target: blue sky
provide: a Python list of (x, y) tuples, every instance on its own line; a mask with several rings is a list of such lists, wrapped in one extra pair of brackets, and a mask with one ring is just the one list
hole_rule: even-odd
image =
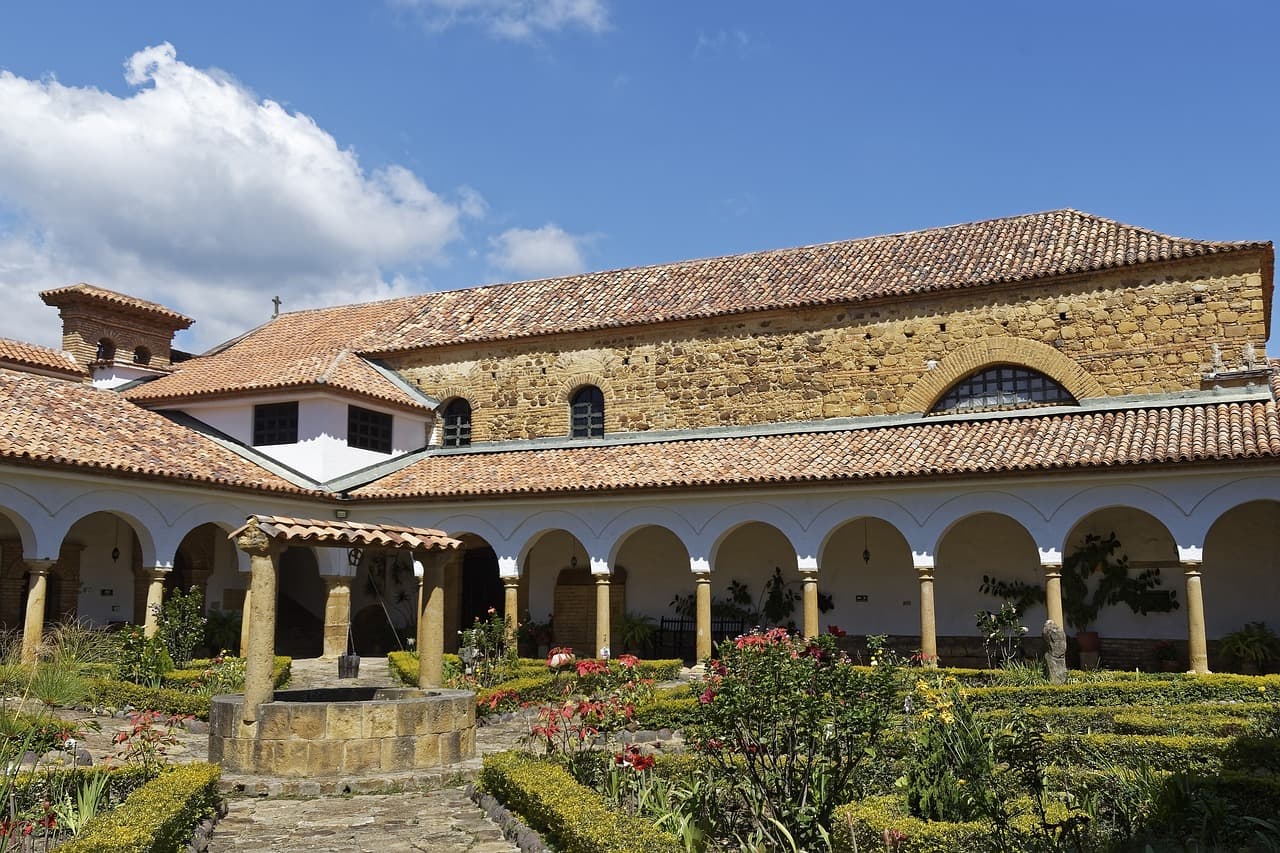
[(1278, 238), (1275, 41), (1280, 4), (1105, 3), (622, 3), (615, 0), (373, 0), (363, 3), (74, 3), (7, 5), (0, 13), (0, 285), (8, 300), (0, 335), (56, 343), (58, 318), (33, 295), (40, 289), (83, 279), (164, 302), (198, 318), (179, 344), (199, 350), (265, 319), (278, 292), (288, 309), (583, 270), (628, 266), (886, 233), (1067, 206), (1180, 235), (1216, 239)]

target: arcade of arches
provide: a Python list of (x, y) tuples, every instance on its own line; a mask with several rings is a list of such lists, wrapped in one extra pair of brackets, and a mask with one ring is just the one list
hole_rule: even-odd
[[(1103, 662), (1110, 666), (1144, 665), (1155, 641), (1172, 640), (1192, 669), (1203, 671), (1214, 664), (1213, 641), (1251, 621), (1275, 621), (1280, 593), (1280, 502), (1249, 498), (1214, 508), (1200, 542), (1187, 546), (1154, 512), (1118, 501), (1084, 509), (1057, 526), (1035, 526), (996, 505), (959, 514), (927, 538), (907, 521), (861, 511), (832, 515), (799, 539), (786, 513), (769, 514), (765, 503), (726, 513), (719, 529), (696, 536), (670, 522), (641, 522), (604, 537), (556, 526), (499, 542), (469, 530), (442, 529), (465, 545), (461, 556), (444, 567), (444, 632), (446, 648), (456, 649), (458, 631), (492, 612), (547, 628), (523, 649), (533, 655), (552, 645), (570, 646), (583, 654), (627, 651), (701, 658), (718, 636), (750, 625), (722, 616), (735, 596), (756, 611), (772, 583), (790, 608), (782, 619), (811, 634), (834, 624), (853, 635), (888, 633), (897, 645), (958, 665), (982, 663), (974, 613), (998, 604), (979, 590), (984, 574), (1046, 586), (1048, 603), (1022, 614), (1034, 638), (1045, 616), (1062, 614), (1057, 581), (1063, 559), (1089, 534), (1115, 534), (1133, 569), (1159, 568), (1164, 586), (1177, 592), (1178, 610), (1137, 617), (1122, 606), (1104, 610), (1093, 627), (1103, 638)], [(33, 655), (43, 622), (79, 618), (96, 625), (154, 622), (151, 609), (171, 589), (199, 588), (210, 610), (238, 614), (245, 606), (249, 564), (229, 540), (224, 523), (203, 523), (189, 529), (169, 558), (143, 559), (151, 533), (132, 516), (95, 510), (69, 524), (54, 560), (24, 558), (25, 520), (0, 506), (0, 617), (7, 626), (25, 625), (24, 648)], [(280, 556), (276, 652), (296, 655), (383, 654), (415, 638), (419, 610), (413, 558), (406, 553), (366, 548), (354, 563), (346, 551), (292, 546)], [(619, 627), (626, 621), (648, 623), (648, 646), (624, 649)]]

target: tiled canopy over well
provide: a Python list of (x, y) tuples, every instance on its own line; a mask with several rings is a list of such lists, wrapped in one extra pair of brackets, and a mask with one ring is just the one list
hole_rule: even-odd
[[(1061, 563), (1088, 532), (1114, 532), (1134, 566), (1161, 569), (1164, 584), (1179, 591), (1179, 610), (1141, 618), (1117, 609), (1099, 618), (1114, 664), (1141, 664), (1146, 642), (1177, 640), (1191, 668), (1207, 668), (1215, 639), (1249, 621), (1276, 621), (1280, 439), (1275, 366), (1261, 358), (1269, 332), (1273, 266), (1272, 244), (1176, 238), (1070, 209), (822, 245), (420, 295), (377, 303), (286, 313), (207, 354), (168, 365), (115, 392), (92, 390), (102, 368), (74, 340), (70, 355), (0, 341), (0, 457), (1, 619), (37, 635), (44, 616), (80, 610), (105, 621), (138, 621), (167, 588), (197, 584), (220, 610), (246, 608), (250, 559), (209, 535), (235, 530), (251, 515), (437, 530), (462, 545), (439, 568), (439, 621), (447, 638), (490, 611), (536, 622), (535, 640), (559, 641), (555, 626), (590, 653), (621, 651), (619, 626), (648, 616), (673, 654), (705, 654), (735, 580), (757, 598), (775, 577), (796, 595), (792, 620), (804, 631), (834, 623), (854, 633), (886, 632), (952, 660), (971, 658), (972, 610), (997, 603), (976, 590), (988, 570), (1046, 585), (1052, 617)], [(359, 560), (300, 535), (280, 557), (288, 636), (315, 635), (327, 655), (355, 645), (381, 652), (422, 629), (411, 562), (393, 541), (367, 545)], [(189, 317), (97, 287), (78, 285), (46, 294), (79, 331), (129, 312), (178, 328)], [(297, 406), (297, 437), (253, 445), (255, 409)], [(310, 445), (348, 443), (312, 469), (300, 468)], [(819, 591), (831, 594), (835, 609), (818, 614)]]

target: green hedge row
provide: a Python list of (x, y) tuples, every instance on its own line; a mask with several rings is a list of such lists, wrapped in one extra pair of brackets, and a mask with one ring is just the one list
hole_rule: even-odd
[[(95, 706), (119, 709), (128, 706), (140, 709), (154, 710), (170, 714), (191, 715), (206, 721), (209, 715), (210, 697), (165, 687), (154, 688), (114, 679), (90, 679), (87, 683), (89, 693), (88, 701)], [(277, 656), (274, 663), (274, 684), (278, 688), (287, 684), (291, 676), (291, 657)]]
[(187, 764), (168, 769), (151, 781), (134, 791), (116, 808), (91, 820), (79, 835), (57, 849), (66, 853), (177, 853), (182, 850), (196, 825), (217, 808), (219, 767), (209, 764)]
[(1249, 676), (1226, 674), (1211, 674), (1196, 676), (1180, 676), (1164, 679), (1123, 680), (1119, 679), (1058, 685), (1008, 686), (977, 687), (968, 689), (967, 696), (975, 708), (983, 710), (1046, 707), (1079, 706), (1177, 705), (1207, 702), (1246, 702), (1273, 701), (1280, 696), (1280, 676)]
[(1028, 708), (1016, 711), (1005, 709), (978, 712), (977, 717), (1000, 726), (1021, 715), (1040, 721), (1055, 733), (1102, 733), (1186, 735), (1221, 737), (1245, 733), (1259, 721), (1280, 713), (1280, 707), (1273, 703), (1194, 703), (1185, 705), (1083, 706)]
[[(903, 797), (899, 795), (886, 795), (863, 799), (837, 808), (832, 819), (831, 832), (832, 850), (841, 853), (856, 851), (877, 851), (886, 849), (885, 834), (887, 830), (902, 833), (897, 846), (892, 848), (897, 853), (1001, 853), (1009, 848), (996, 843), (990, 821), (954, 822), (921, 820), (910, 815)], [(1037, 825), (1034, 817), (1027, 812), (1014, 817), (1008, 828), (1015, 837), (1027, 839), (1027, 849), (1031, 848), (1033, 834)]]
[(684, 847), (676, 838), (643, 818), (610, 811), (596, 792), (581, 785), (561, 766), (519, 752), (504, 752), (485, 756), (480, 780), (482, 787), (519, 816), (532, 828), (541, 833), (562, 853), (683, 853)]
[[(204, 673), (213, 663), (212, 659), (199, 659), (190, 661), (186, 667), (169, 671), (162, 678), (161, 687), (177, 690), (189, 690), (204, 678)], [(291, 658), (286, 656), (275, 656), (273, 662), (273, 675), (274, 685), (278, 688), (286, 684), (291, 676)]]
[(1280, 772), (1280, 742), (1273, 738), (1243, 736), (1227, 738), (1183, 736), (1110, 734), (1071, 735), (1046, 735), (1046, 741), (1059, 765), (1095, 769), (1118, 765), (1133, 767), (1143, 765), (1176, 772), (1192, 772), (1213, 773), (1223, 770)]
[(45, 802), (58, 802), (68, 795), (73, 796), (91, 778), (104, 774), (108, 775), (109, 801), (118, 802), (148, 782), (154, 776), (150, 770), (134, 764), (114, 765), (100, 765), (85, 767), (75, 766), (61, 767), (50, 773), (43, 765), (37, 771), (27, 771), (17, 774), (10, 792), (15, 809), (21, 810), (33, 807)]

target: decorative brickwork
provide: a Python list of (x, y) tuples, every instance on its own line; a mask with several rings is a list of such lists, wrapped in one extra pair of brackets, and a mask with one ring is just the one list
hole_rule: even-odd
[(606, 432), (751, 424), (923, 411), (933, 388), (929, 361), (952, 372), (982, 350), (1044, 370), (1080, 397), (1197, 390), (1215, 342), (1236, 363), (1241, 345), (1252, 342), (1260, 351), (1265, 338), (1264, 276), (1258, 254), (1242, 254), (1073, 277), (1050, 282), (793, 312), (761, 312), (699, 322), (682, 321), (622, 330), (430, 349), (398, 357), (393, 365), (429, 395), (461, 394), (473, 405), (473, 441), (566, 435), (566, 398), (571, 389), (593, 379), (605, 392)]
[(978, 370), (996, 364), (1013, 364), (1035, 369), (1055, 380), (1077, 399), (1103, 396), (1103, 390), (1099, 384), (1084, 368), (1049, 345), (1026, 339), (992, 338), (977, 342), (951, 353), (934, 369), (927, 371), (924, 376), (907, 394), (902, 403), (902, 412), (928, 412), (940, 396), (960, 380)]

